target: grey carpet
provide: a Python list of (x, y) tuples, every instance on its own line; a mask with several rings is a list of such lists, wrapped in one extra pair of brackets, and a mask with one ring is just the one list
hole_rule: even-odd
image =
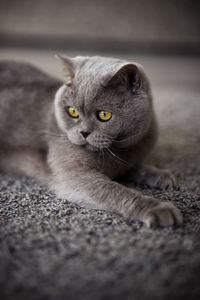
[[(4, 174), (0, 176), (0, 299), (18, 299), (93, 300), (126, 299), (137, 300), (200, 299), (200, 178), (199, 89), (198, 79), (194, 75), (194, 81), (186, 74), (187, 81), (177, 82), (171, 82), (163, 81), (163, 86), (159, 81), (155, 91), (156, 99), (155, 103), (161, 125), (161, 130), (159, 143), (149, 159), (155, 165), (171, 169), (178, 181), (178, 186), (172, 191), (150, 190), (143, 186), (134, 187), (162, 200), (174, 202), (182, 211), (184, 218), (184, 223), (182, 227), (176, 229), (150, 230), (143, 224), (135, 219), (131, 221), (107, 212), (83, 209), (65, 200), (58, 199), (43, 186), (30, 179), (16, 177)], [(179, 74), (184, 73), (181, 67)]]

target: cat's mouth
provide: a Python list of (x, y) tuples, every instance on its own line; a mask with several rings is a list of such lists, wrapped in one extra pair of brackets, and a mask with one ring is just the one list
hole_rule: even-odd
[(112, 139), (111, 138), (104, 135), (96, 135), (98, 134), (93, 135), (91, 134), (85, 137), (80, 136), (82, 135), (77, 135), (68, 133), (68, 138), (72, 144), (74, 144), (82, 148), (95, 152), (100, 151), (106, 149), (110, 147), (112, 143)]
[(95, 151), (100, 151), (106, 149), (110, 147), (112, 143), (112, 141), (111, 137), (109, 137), (103, 134), (96, 134), (94, 135), (90, 135), (85, 139), (87, 143), (85, 146), (88, 150)]
[(103, 151), (107, 149), (111, 146), (109, 142), (109, 144), (93, 144), (87, 141), (86, 142), (83, 146), (82, 144), (82, 147), (90, 151), (96, 152), (101, 151)]
[(96, 152), (101, 150), (102, 149), (98, 147), (90, 144), (90, 143), (87, 142), (86, 144), (82, 145), (82, 147), (90, 151)]

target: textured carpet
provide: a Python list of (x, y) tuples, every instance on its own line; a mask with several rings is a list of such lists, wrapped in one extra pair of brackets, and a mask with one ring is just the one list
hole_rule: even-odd
[[(0, 299), (16, 300), (20, 299), (91, 300), (127, 299), (136, 300), (200, 299), (200, 137), (199, 130), (200, 126), (199, 117), (200, 113), (199, 90), (196, 75), (193, 81), (190, 76), (185, 76), (186, 81), (167, 82), (159, 82), (160, 76), (154, 76), (155, 91), (155, 104), (161, 126), (159, 142), (149, 159), (152, 164), (169, 169), (173, 172), (177, 179), (179, 185), (172, 191), (150, 190), (143, 186), (134, 187), (148, 194), (152, 194), (161, 200), (171, 201), (179, 207), (184, 217), (184, 223), (182, 227), (176, 229), (150, 230), (142, 223), (136, 220), (127, 220), (108, 212), (83, 209), (65, 200), (58, 199), (43, 186), (30, 179), (24, 178), (19, 178), (4, 174), (0, 174)], [(159, 74), (163, 75), (161, 65)], [(184, 73), (182, 67), (178, 74)]]

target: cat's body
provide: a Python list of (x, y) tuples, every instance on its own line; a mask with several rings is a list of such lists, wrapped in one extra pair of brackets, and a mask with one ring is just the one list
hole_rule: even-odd
[(141, 181), (153, 186), (159, 185), (163, 187), (174, 184), (168, 172), (142, 166), (142, 161), (152, 148), (156, 140), (157, 129), (148, 79), (140, 65), (116, 59), (96, 57), (78, 57), (73, 59), (61, 58), (65, 66), (67, 83), (63, 85), (58, 81), (27, 65), (14, 63), (0, 63), (0, 170), (31, 176), (47, 184), (55, 191), (58, 196), (88, 207), (100, 208), (120, 213), (129, 218), (138, 218), (154, 227), (176, 225), (181, 223), (181, 217), (178, 211), (172, 204), (160, 203), (154, 198), (145, 196), (114, 181), (116, 177), (128, 176), (136, 181)]

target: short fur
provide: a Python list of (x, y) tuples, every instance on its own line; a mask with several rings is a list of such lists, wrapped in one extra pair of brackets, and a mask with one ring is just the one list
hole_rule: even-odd
[[(157, 186), (162, 188), (173, 187), (174, 181), (173, 177), (167, 170), (159, 170), (153, 167), (145, 166), (141, 163), (154, 145), (157, 137), (157, 128), (149, 82), (142, 68), (139, 64), (113, 58), (93, 57), (81, 57), (69, 58), (59, 56), (66, 73), (66, 80), (64, 84), (46, 75), (30, 65), (11, 62), (0, 62), (0, 168), (4, 171), (31, 176), (47, 184), (58, 196), (75, 202), (83, 206), (108, 210), (121, 214), (128, 218), (138, 218), (151, 227), (179, 225), (183, 222), (179, 211), (170, 203), (161, 203), (155, 198), (146, 196), (115, 181), (119, 177), (125, 176), (137, 182), (141, 182), (151, 186)], [(112, 118), (108, 121), (102, 122), (96, 117), (100, 110), (112, 112)], [(79, 113), (79, 117), (75, 119), (69, 116), (65, 110), (70, 106), (76, 108)]]

